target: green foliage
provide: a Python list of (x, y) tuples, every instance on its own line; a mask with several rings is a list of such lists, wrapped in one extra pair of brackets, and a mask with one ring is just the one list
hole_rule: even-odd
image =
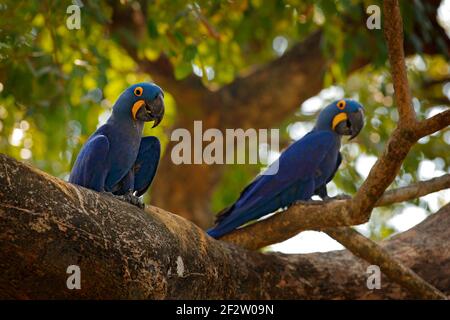
[(229, 165), (227, 166), (223, 177), (221, 182), (216, 189), (212, 199), (212, 205), (211, 205), (213, 212), (218, 212), (224, 208), (235, 202), (239, 194), (238, 192), (244, 188), (258, 173), (258, 167), (251, 165)]

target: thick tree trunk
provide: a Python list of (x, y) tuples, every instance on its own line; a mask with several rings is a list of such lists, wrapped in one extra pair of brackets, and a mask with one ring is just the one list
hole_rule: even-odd
[[(0, 156), (0, 298), (91, 298), (95, 299), (118, 298), (156, 299), (171, 298), (209, 299), (220, 298), (250, 299), (259, 298), (272, 298), (335, 299), (412, 298), (407, 292), (383, 276), (380, 290), (367, 290), (367, 264), (347, 251), (299, 255), (288, 255), (249, 251), (230, 244), (212, 239), (189, 221), (152, 206), (144, 211), (108, 196), (66, 183), (3, 155)], [(447, 244), (450, 234), (450, 204), (413, 229), (385, 242), (383, 247), (430, 283), (448, 295), (450, 291), (450, 249)], [(68, 290), (66, 286), (66, 270), (69, 265), (78, 265), (81, 270), (81, 290)]]

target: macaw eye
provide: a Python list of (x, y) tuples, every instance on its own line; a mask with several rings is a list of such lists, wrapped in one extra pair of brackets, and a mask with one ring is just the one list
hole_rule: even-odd
[(342, 110), (344, 109), (346, 105), (346, 101), (345, 100), (341, 100), (337, 103), (337, 107), (341, 110)]
[(141, 96), (143, 93), (143, 88), (141, 87), (136, 87), (134, 90), (134, 94), (137, 96)]

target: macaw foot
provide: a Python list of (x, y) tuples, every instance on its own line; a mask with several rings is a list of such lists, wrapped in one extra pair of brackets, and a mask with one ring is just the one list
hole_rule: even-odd
[(120, 200), (131, 204), (143, 209), (145, 208), (145, 205), (141, 198), (136, 196), (131, 193), (133, 192), (129, 192), (123, 195), (116, 195), (110, 192), (105, 192), (109, 195), (115, 198)]
[(145, 207), (145, 205), (142, 199), (141, 198), (134, 195), (131, 192), (121, 196), (119, 196), (123, 198), (123, 201), (127, 202), (136, 206), (142, 209), (146, 208)]
[(337, 196), (331, 197), (327, 197), (322, 200), (327, 202), (329, 201), (340, 200), (348, 200), (352, 198), (350, 195), (344, 194), (338, 194)]

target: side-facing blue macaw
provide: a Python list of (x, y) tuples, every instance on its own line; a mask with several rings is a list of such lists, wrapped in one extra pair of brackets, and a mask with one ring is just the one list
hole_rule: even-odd
[(219, 213), (215, 226), (206, 232), (211, 236), (217, 239), (248, 222), (259, 218), (300, 201), (310, 200), (313, 195), (318, 195), (324, 200), (328, 197), (326, 184), (331, 181), (341, 162), (340, 146), (342, 135), (349, 135), (351, 140), (358, 135), (364, 124), (363, 107), (355, 100), (343, 99), (332, 103), (320, 112), (315, 126), (312, 131), (291, 145), (281, 154), (279, 158), (268, 170), (274, 171), (273, 166), (278, 166), (278, 170), (274, 175), (263, 174), (256, 177), (242, 192), (238, 200), (232, 205)]
[(160, 142), (155, 136), (142, 137), (144, 122), (154, 121), (153, 127), (157, 126), (162, 120), (164, 113), (163, 89), (152, 83), (138, 83), (126, 89), (119, 97), (113, 107), (111, 117), (90, 136), (78, 155), (70, 176), (69, 182), (101, 192), (107, 192), (117, 196), (121, 199), (142, 207), (143, 205), (139, 197), (148, 189), (155, 175), (160, 156)]

